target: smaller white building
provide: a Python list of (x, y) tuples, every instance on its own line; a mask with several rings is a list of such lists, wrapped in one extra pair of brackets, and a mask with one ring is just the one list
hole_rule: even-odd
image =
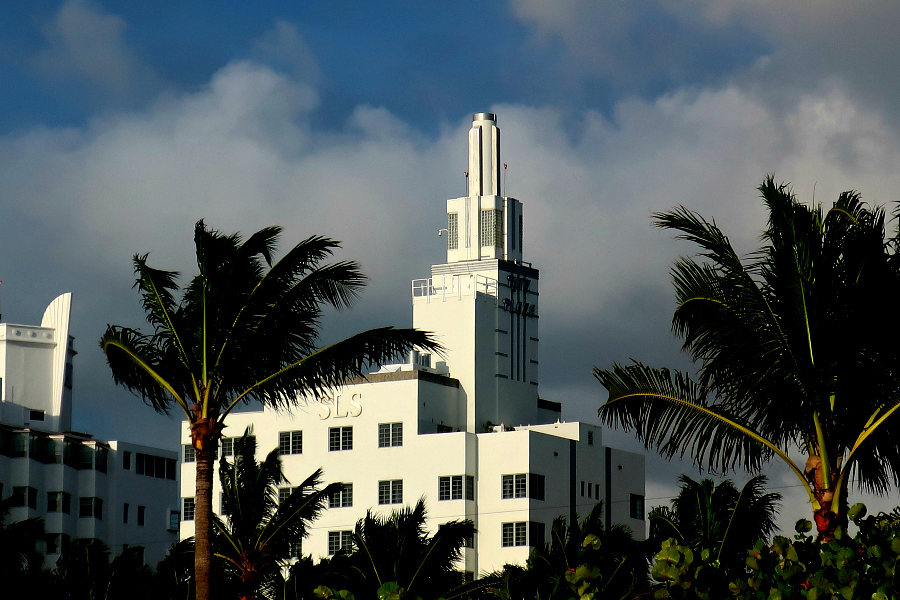
[(71, 294), (63, 294), (55, 299), (44, 312), (40, 327), (0, 323), (0, 497), (13, 497), (15, 505), (7, 519), (7, 523), (38, 516), (44, 519), (46, 535), (43, 549), (48, 566), (52, 566), (62, 549), (73, 539), (85, 538), (99, 539), (108, 545), (114, 556), (130, 545), (144, 548), (144, 560), (153, 565), (164, 557), (169, 547), (178, 540), (177, 454), (171, 451), (115, 441), (106, 442), (71, 430), (74, 342), (69, 333)]

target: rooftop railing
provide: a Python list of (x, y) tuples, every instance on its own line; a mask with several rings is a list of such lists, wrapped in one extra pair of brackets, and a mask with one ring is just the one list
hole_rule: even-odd
[(412, 295), (414, 303), (418, 298), (430, 303), (432, 299), (443, 301), (450, 299), (460, 299), (464, 297), (473, 297), (477, 294), (484, 294), (498, 298), (498, 285), (495, 279), (475, 274), (457, 274), (453, 275), (422, 279), (412, 280)]

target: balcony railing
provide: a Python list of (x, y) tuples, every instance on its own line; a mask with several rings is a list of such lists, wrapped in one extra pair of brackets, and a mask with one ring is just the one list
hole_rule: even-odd
[(434, 300), (446, 301), (448, 299), (460, 299), (464, 297), (473, 297), (477, 294), (483, 294), (498, 298), (497, 280), (476, 274), (458, 274), (454, 275), (412, 280), (412, 295), (414, 303), (417, 299), (423, 299), (427, 302)]

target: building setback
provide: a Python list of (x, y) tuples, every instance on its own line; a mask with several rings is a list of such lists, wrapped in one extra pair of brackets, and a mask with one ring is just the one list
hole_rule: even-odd
[(153, 565), (164, 557), (168, 548), (178, 539), (177, 452), (122, 442), (97, 440), (88, 434), (71, 431), (74, 339), (68, 334), (72, 294), (63, 294), (55, 299), (44, 312), (40, 327), (0, 323), (0, 497), (13, 499), (14, 506), (7, 518), (8, 523), (35, 517), (44, 518), (47, 536), (42, 544), (47, 566), (53, 566), (61, 551), (73, 539), (99, 539), (109, 546), (114, 556), (130, 545), (143, 548), (145, 561)]
[[(233, 440), (251, 425), (261, 452), (280, 448), (286, 476), (295, 486), (321, 466), (326, 480), (344, 482), (344, 490), (330, 499), (330, 507), (315, 523), (301, 550), (316, 557), (331, 555), (351, 542), (351, 531), (368, 509), (383, 513), (426, 498), (430, 530), (449, 520), (469, 518), (478, 529), (459, 566), (471, 576), (502, 568), (505, 563), (524, 563), (532, 547), (548, 542), (552, 520), (559, 515), (584, 517), (600, 499), (605, 502), (605, 521), (629, 526), (639, 538), (644, 536), (644, 456), (603, 446), (601, 429), (591, 424), (561, 422), (561, 404), (539, 398), (539, 271), (523, 259), (524, 208), (517, 199), (501, 196), (500, 130), (492, 113), (476, 113), (469, 135), (468, 196), (447, 201), (447, 263), (433, 266), (430, 278), (412, 281), (413, 327), (433, 332), (447, 350), (439, 362), (432, 355), (413, 353), (406, 364), (388, 365), (365, 378), (350, 382), (337, 393), (303, 404), (291, 414), (267, 410), (230, 414), (222, 451), (227, 455), (233, 451)], [(188, 428), (184, 421), (181, 489), (183, 506), (182, 538), (193, 535), (194, 463)], [(221, 511), (221, 489), (215, 480), (213, 507)]]

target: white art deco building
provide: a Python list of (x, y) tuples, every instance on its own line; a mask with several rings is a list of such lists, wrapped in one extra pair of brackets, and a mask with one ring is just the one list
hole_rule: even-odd
[(0, 323), (0, 497), (14, 499), (6, 524), (32, 517), (43, 517), (47, 534), (43, 548), (48, 566), (52, 566), (62, 549), (72, 540), (79, 538), (99, 539), (108, 545), (114, 556), (130, 545), (143, 548), (145, 562), (155, 565), (177, 539), (179, 515), (176, 476), (177, 456), (175, 452), (116, 441), (104, 442), (87, 434), (71, 431), (74, 340), (69, 334), (71, 293), (56, 298), (45, 310), (40, 327)]
[[(293, 415), (268, 410), (230, 414), (223, 449), (229, 455), (234, 440), (251, 424), (261, 452), (280, 447), (287, 478), (296, 485), (321, 466), (327, 480), (345, 483), (303, 544), (303, 554), (328, 556), (350, 542), (352, 529), (368, 508), (383, 513), (425, 497), (432, 530), (451, 519), (473, 519), (478, 531), (459, 568), (473, 575), (501, 568), (505, 563), (523, 563), (534, 546), (547, 541), (552, 520), (559, 515), (584, 517), (599, 500), (604, 500), (607, 522), (626, 524), (640, 537), (644, 536), (644, 456), (603, 446), (601, 429), (591, 424), (561, 421), (561, 404), (542, 399), (538, 394), (540, 297), (538, 270), (523, 259), (523, 206), (517, 199), (501, 196), (500, 130), (492, 113), (477, 113), (469, 134), (468, 197), (447, 200), (447, 263), (431, 267), (431, 277), (412, 281), (413, 327), (433, 332), (446, 349), (443, 359), (413, 353), (408, 364), (392, 365), (344, 387), (339, 393), (294, 410)], [(191, 536), (195, 471), (186, 421), (182, 433), (184, 456), (181, 485), (183, 505), (182, 537)], [(221, 494), (216, 480), (213, 505), (220, 508)]]

